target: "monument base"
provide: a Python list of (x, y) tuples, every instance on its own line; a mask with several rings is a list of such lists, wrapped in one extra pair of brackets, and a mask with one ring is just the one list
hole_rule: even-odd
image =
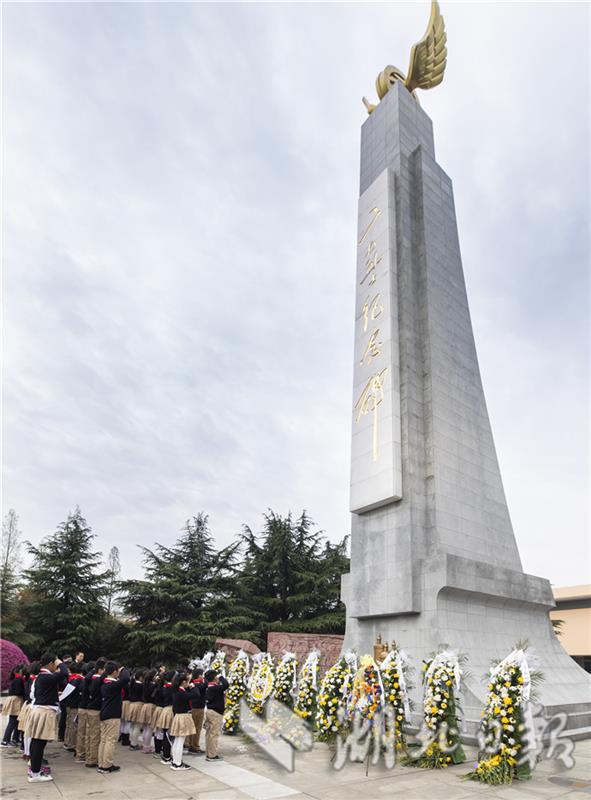
[[(493, 661), (506, 657), (519, 641), (527, 640), (529, 650), (536, 659), (536, 667), (544, 673), (544, 680), (536, 692), (546, 718), (558, 712), (565, 712), (568, 718), (564, 735), (574, 739), (591, 738), (591, 676), (566, 653), (556, 636), (548, 613), (554, 605), (548, 580), (449, 554), (443, 554), (416, 565), (416, 572), (423, 582), (419, 592), (427, 601), (420, 612), (386, 615), (348, 616), (344, 648), (352, 648), (361, 653), (370, 653), (378, 635), (387, 641), (393, 641), (408, 653), (415, 665), (420, 668), (421, 660), (445, 645), (468, 657), (464, 695), (465, 741), (474, 743), (486, 697), (485, 677)], [(420, 728), (422, 703), (421, 669), (417, 669), (412, 697), (415, 702), (414, 725)], [(343, 575), (342, 595), (347, 607), (355, 608), (355, 592), (350, 575)]]

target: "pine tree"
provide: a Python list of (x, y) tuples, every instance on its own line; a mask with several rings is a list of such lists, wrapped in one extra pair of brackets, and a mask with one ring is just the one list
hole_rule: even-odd
[(242, 535), (244, 558), (240, 584), (245, 603), (251, 606), (253, 619), (259, 627), (259, 636), (252, 641), (263, 647), (268, 630), (280, 630), (306, 632), (343, 633), (345, 621), (345, 610), (340, 601), (340, 575), (348, 570), (349, 562), (346, 552), (347, 538), (336, 544), (325, 541), (321, 532), (313, 529), (313, 522), (305, 512), (294, 522), (290, 514), (283, 518), (270, 510), (264, 517), (265, 524), (262, 532), (258, 537), (245, 525)]
[(142, 662), (162, 660), (181, 663), (213, 646), (218, 636), (236, 636), (250, 638), (251, 619), (236, 595), (238, 542), (217, 552), (214, 545), (206, 514), (200, 513), (187, 522), (175, 544), (168, 546), (157, 544), (153, 550), (143, 547), (145, 576), (144, 580), (130, 580), (120, 583), (123, 594), (121, 605), (134, 622), (127, 639), (133, 655)]
[(98, 633), (106, 615), (103, 601), (108, 573), (99, 571), (102, 555), (92, 549), (95, 536), (77, 506), (74, 513), (69, 515), (66, 521), (60, 524), (54, 534), (47, 537), (36, 547), (28, 542), (28, 551), (34, 560), (31, 567), (23, 572), (27, 584), (21, 598), (21, 613), (26, 621), (27, 633), (34, 638), (38, 650), (51, 649), (60, 653), (82, 649), (88, 655), (98, 655)]

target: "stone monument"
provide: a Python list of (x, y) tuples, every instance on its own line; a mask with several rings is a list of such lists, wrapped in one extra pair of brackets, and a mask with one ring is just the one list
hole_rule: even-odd
[(481, 679), (493, 659), (507, 656), (518, 640), (527, 638), (546, 676), (538, 694), (547, 715), (559, 710), (567, 711), (569, 732), (576, 738), (591, 735), (591, 677), (567, 655), (555, 635), (547, 613), (555, 606), (549, 581), (523, 572), (506, 501), (480, 375), (462, 267), (451, 180), (436, 161), (431, 120), (414, 97), (415, 88), (429, 88), (442, 80), (446, 56), (444, 22), (434, 1), (427, 34), (413, 49), (408, 79), (394, 67), (387, 67), (376, 80), (380, 104), (365, 103), (370, 114), (362, 127), (357, 259), (351, 487), (352, 536), (350, 573), (342, 577), (342, 599), (347, 609), (346, 646), (369, 654), (379, 634), (400, 644), (417, 662), (444, 643), (469, 656), (466, 702), (468, 726), (474, 734), (486, 692)]

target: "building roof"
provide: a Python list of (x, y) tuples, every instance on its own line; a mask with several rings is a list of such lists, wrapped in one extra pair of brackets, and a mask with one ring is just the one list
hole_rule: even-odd
[(587, 599), (591, 598), (591, 584), (578, 585), (566, 587), (552, 587), (554, 597), (556, 601)]

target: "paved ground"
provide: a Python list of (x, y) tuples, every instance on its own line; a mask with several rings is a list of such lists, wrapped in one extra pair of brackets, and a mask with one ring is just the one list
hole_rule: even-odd
[(54, 783), (40, 784), (27, 783), (25, 765), (14, 750), (1, 751), (2, 782), (0, 796), (17, 800), (86, 800), (270, 800), (287, 796), (296, 800), (312, 799), (319, 800), (384, 800), (391, 797), (406, 800), (459, 800), (484, 797), (492, 799), (523, 800), (543, 799), (582, 800), (591, 796), (591, 741), (577, 743), (575, 752), (576, 766), (568, 771), (557, 761), (543, 761), (538, 766), (533, 780), (508, 787), (489, 787), (459, 780), (459, 776), (466, 772), (466, 765), (436, 772), (398, 766), (389, 771), (382, 766), (370, 766), (368, 777), (364, 764), (348, 764), (339, 772), (330, 763), (330, 752), (326, 746), (317, 745), (312, 752), (296, 756), (296, 772), (289, 773), (271, 762), (253, 746), (236, 737), (223, 737), (221, 750), (226, 760), (217, 763), (205, 762), (203, 757), (186, 756), (185, 760), (195, 768), (184, 772), (175, 772), (152, 757), (118, 746), (115, 760), (123, 767), (120, 773), (104, 776), (74, 763), (72, 756), (55, 743), (48, 746), (47, 755), (54, 774)]

